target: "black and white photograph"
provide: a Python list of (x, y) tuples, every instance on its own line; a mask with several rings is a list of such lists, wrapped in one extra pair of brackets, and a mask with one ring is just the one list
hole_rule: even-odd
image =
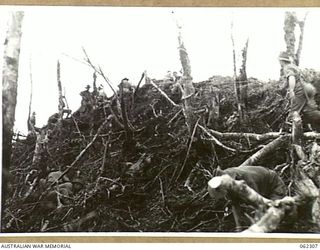
[(297, 235), (302, 234), (316, 234), (320, 232), (320, 39), (319, 31), (320, 8), (304, 8), (166, 7), (124, 7), (0, 6), (0, 60), (2, 79), (2, 132), (1, 233), (133, 233), (186, 233), (190, 235), (214, 235), (218, 233), (242, 234), (249, 237), (262, 233)]

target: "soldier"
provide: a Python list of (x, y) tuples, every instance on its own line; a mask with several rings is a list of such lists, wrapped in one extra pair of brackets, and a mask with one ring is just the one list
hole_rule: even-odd
[[(258, 193), (264, 197), (273, 200), (280, 199), (287, 195), (287, 189), (284, 183), (277, 173), (272, 170), (259, 166), (242, 166), (240, 167), (235, 167), (222, 170), (219, 168), (215, 170), (214, 176), (228, 175), (236, 180), (240, 180), (245, 181), (247, 185), (253, 189)], [(236, 227), (236, 231), (242, 230), (242, 226), (249, 226), (248, 221), (241, 206), (241, 198), (237, 196), (232, 193), (228, 193), (224, 190), (217, 190), (211, 187), (209, 181), (208, 189), (208, 193), (214, 200), (218, 201), (227, 196), (230, 198), (232, 206), (233, 216), (235, 221)]]
[[(247, 185), (253, 189), (264, 197), (272, 200), (281, 199), (286, 195), (287, 191), (285, 184), (275, 171), (266, 168), (261, 166), (241, 166), (239, 167), (235, 167), (222, 170), (219, 168), (214, 171), (214, 176), (220, 176), (225, 174), (231, 177), (236, 180), (241, 180), (245, 181)], [(213, 198), (217, 198), (217, 193), (208, 186), (208, 192)]]
[(122, 89), (123, 93), (128, 93), (133, 92), (134, 88), (132, 84), (130, 83), (128, 78), (124, 78), (119, 85), (119, 88)]
[(82, 97), (81, 104), (81, 106), (79, 110), (81, 113), (90, 112), (93, 108), (93, 102), (92, 93), (88, 90), (90, 89), (90, 85), (87, 85), (85, 91), (80, 92), (80, 96)]
[(40, 183), (42, 190), (44, 190), (49, 187), (54, 183), (57, 183), (52, 187), (52, 191), (48, 192), (44, 200), (45, 207), (50, 209), (59, 208), (65, 205), (70, 204), (70, 200), (74, 194), (78, 193), (82, 189), (84, 185), (82, 181), (78, 176), (71, 181), (65, 174), (60, 180), (58, 180), (63, 173), (60, 171), (54, 171), (49, 173), (47, 180), (41, 179)]
[(320, 130), (320, 112), (317, 108), (314, 98), (316, 91), (312, 84), (304, 82), (303, 76), (300, 70), (297, 66), (293, 64), (293, 58), (289, 56), (286, 52), (280, 52), (279, 60), (283, 70), (283, 74), (285, 78), (289, 96), (291, 104), (291, 114), (296, 111), (300, 114), (304, 123), (310, 123), (313, 129), (319, 132)]

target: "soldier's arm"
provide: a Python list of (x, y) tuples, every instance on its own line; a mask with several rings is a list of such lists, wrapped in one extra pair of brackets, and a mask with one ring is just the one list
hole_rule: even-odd
[(290, 98), (293, 98), (295, 94), (294, 95), (294, 90), (296, 82), (296, 80), (294, 76), (292, 75), (291, 74), (288, 78), (289, 88), (289, 94)]

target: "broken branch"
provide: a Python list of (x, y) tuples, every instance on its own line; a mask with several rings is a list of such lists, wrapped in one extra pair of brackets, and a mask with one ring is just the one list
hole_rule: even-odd
[(87, 144), (87, 145), (80, 153), (76, 158), (58, 178), (54, 181), (46, 191), (47, 191), (53, 187), (53, 186), (57, 184), (57, 182), (63, 178), (71, 169), (81, 158), (92, 145), (95, 141), (100, 133), (104, 127), (109, 121), (110, 120), (105, 120), (100, 126), (97, 131), (95, 135), (91, 141), (91, 142)]
[(205, 133), (207, 135), (211, 138), (208, 139), (211, 140), (217, 145), (229, 151), (233, 152), (237, 152), (237, 150), (229, 147), (223, 144), (211, 134), (207, 131), (207, 129), (202, 126), (198, 124), (199, 128), (201, 128)]
[(258, 207), (262, 205), (265, 206), (271, 203), (272, 201), (266, 198), (265, 198), (258, 193), (247, 185), (244, 181), (239, 181), (235, 180), (231, 177), (228, 175), (221, 175), (223, 176), (218, 176), (211, 179), (208, 183), (208, 190), (209, 194), (213, 197), (215, 196), (215, 193), (219, 192), (232, 193), (238, 197), (240, 197), (245, 201), (250, 204), (255, 206)]
[(280, 137), (269, 143), (250, 157), (244, 162), (239, 166), (249, 166), (256, 165), (258, 161), (265, 157), (267, 155), (275, 150), (281, 146), (286, 143), (288, 143), (288, 138), (291, 136), (285, 135), (280, 136)]
[(161, 95), (165, 97), (174, 107), (179, 107), (179, 105), (172, 101), (169, 96), (158, 87), (146, 74), (145, 76), (148, 82), (149, 83), (159, 91)]

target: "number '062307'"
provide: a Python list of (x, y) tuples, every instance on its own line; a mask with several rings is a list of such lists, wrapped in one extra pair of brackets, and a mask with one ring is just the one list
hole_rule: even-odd
[(306, 244), (300, 244), (300, 248), (305, 249), (314, 249), (318, 248), (318, 244), (314, 243), (310, 243)]

